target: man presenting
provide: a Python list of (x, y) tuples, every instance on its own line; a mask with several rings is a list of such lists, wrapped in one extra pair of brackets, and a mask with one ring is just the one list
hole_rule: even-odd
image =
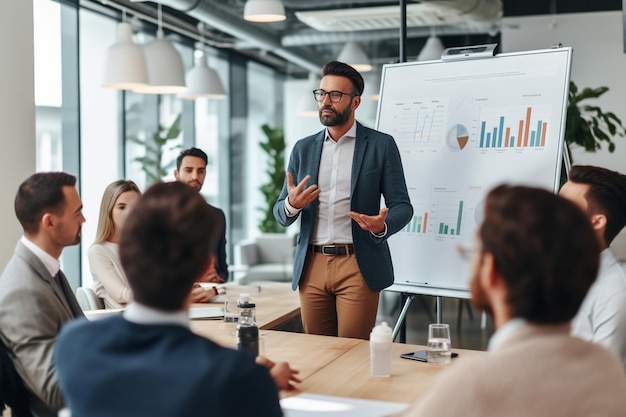
[[(281, 225), (288, 226), (300, 218), (300, 233), (296, 249), (292, 287), (299, 287), (302, 317), (304, 329), (308, 333), (367, 339), (375, 321), (380, 291), (393, 283), (393, 269), (387, 239), (406, 225), (411, 218), (413, 211), (408, 195), (399, 151), (392, 137), (368, 128), (355, 121), (355, 111), (359, 106), (364, 86), (363, 77), (351, 66), (335, 61), (324, 65), (319, 89), (313, 92), (315, 100), (319, 102), (319, 118), (325, 129), (296, 143), (291, 155), (282, 192), (274, 207), (274, 216)], [(382, 195), (386, 207), (380, 208)]]
[(592, 286), (572, 323), (572, 334), (586, 340), (601, 344), (617, 353), (626, 365), (626, 272), (616, 257), (615, 253), (609, 245), (626, 224), (626, 176), (604, 168), (589, 166), (573, 166), (570, 171), (568, 182), (561, 188), (560, 195), (575, 203), (587, 214), (600, 245), (600, 268), (596, 282)]
[(13, 360), (13, 364), (30, 393), (29, 402), (32, 414), (36, 417), (53, 417), (64, 404), (57, 382), (56, 370), (53, 361), (53, 353), (57, 334), (63, 324), (83, 314), (70, 286), (60, 268), (59, 258), (64, 247), (79, 244), (81, 235), (81, 227), (85, 220), (82, 213), (82, 204), (75, 187), (76, 177), (62, 172), (36, 173), (21, 183), (15, 198), (15, 213), (23, 229), (23, 235), (18, 243), (14, 254), (0, 277), (0, 338)]
[(472, 268), (471, 293), (473, 305), (492, 314), (496, 331), (490, 341), (488, 353), (459, 361), (443, 372), (407, 416), (520, 417), (524, 416), (543, 417), (559, 416), (578, 417), (598, 416), (609, 417), (623, 416), (626, 409), (626, 379), (619, 358), (604, 347), (570, 336), (570, 325), (597, 273), (599, 246), (592, 229), (584, 214), (572, 203), (545, 190), (526, 187), (499, 186), (488, 194), (485, 205), (484, 220), (478, 231)]

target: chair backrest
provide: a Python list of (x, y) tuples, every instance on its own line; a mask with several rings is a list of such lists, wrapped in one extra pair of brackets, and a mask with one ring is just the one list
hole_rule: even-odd
[(11, 407), (11, 415), (14, 417), (32, 417), (29, 402), (29, 393), (20, 377), (14, 367), (13, 362), (4, 343), (0, 342), (0, 414), (4, 410), (5, 406)]
[(93, 310), (104, 309), (105, 307), (103, 300), (97, 296), (95, 292), (91, 288), (87, 287), (78, 287), (76, 290), (76, 297), (79, 304), (83, 311), (88, 310)]

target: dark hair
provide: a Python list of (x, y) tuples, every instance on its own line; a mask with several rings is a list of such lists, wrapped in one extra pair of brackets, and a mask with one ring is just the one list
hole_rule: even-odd
[(351, 66), (347, 64), (337, 61), (332, 61), (326, 64), (325, 64), (322, 70), (322, 76), (331, 75), (340, 76), (348, 78), (351, 82), (353, 86), (353, 91), (352, 93), (358, 96), (362, 95), (364, 88), (364, 80), (360, 73)]
[(14, 205), (16, 216), (24, 231), (31, 234), (36, 233), (39, 229), (39, 224), (43, 215), (48, 212), (58, 213), (64, 208), (65, 198), (63, 191), (64, 186), (74, 187), (76, 183), (76, 177), (64, 172), (46, 172), (34, 174), (24, 181), (19, 187), (15, 198)]
[(588, 203), (589, 214), (600, 212), (606, 216), (606, 226), (603, 237), (607, 245), (609, 245), (626, 224), (626, 176), (618, 172), (599, 167), (578, 165), (572, 167), (569, 173), (569, 180), (575, 183), (586, 184), (590, 186), (585, 196)]
[(177, 170), (180, 170), (181, 165), (184, 158), (188, 156), (198, 157), (202, 159), (207, 166), (208, 162), (208, 158), (205, 152), (198, 148), (193, 147), (188, 149), (181, 151), (177, 157), (176, 162)]
[(180, 310), (189, 294), (193, 284), (208, 264), (210, 254), (215, 252), (215, 244), (219, 219), (197, 191), (183, 183), (173, 182), (153, 185), (139, 199), (126, 220), (121, 235), (119, 249), (121, 262), (136, 301), (151, 307), (168, 311)]
[(595, 279), (599, 265), (599, 243), (587, 217), (574, 203), (541, 189), (519, 186), (502, 185), (490, 191), (486, 200), (484, 220), (479, 230), (484, 252), (488, 252), (493, 255), (496, 268), (503, 277), (507, 290), (507, 303), (513, 317), (522, 318), (534, 323), (565, 323), (575, 316), (589, 288)]

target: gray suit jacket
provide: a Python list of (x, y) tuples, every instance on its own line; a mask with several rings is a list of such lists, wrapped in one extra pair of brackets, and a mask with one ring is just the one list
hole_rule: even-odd
[[(393, 284), (393, 268), (387, 240), (392, 235), (403, 228), (410, 220), (413, 213), (407, 190), (399, 151), (392, 137), (357, 123), (356, 138), (351, 176), (351, 210), (368, 215), (375, 215), (379, 213), (382, 194), (389, 211), (386, 219), (387, 235), (380, 239), (374, 237), (367, 231), (360, 228), (356, 222), (352, 221), (352, 233), (356, 259), (364, 279), (371, 290), (379, 291)], [(319, 205), (318, 199), (305, 207), (298, 216), (287, 217), (284, 207), (284, 202), (287, 196), (287, 185), (286, 179), (282, 191), (273, 209), (274, 216), (281, 225), (288, 226), (300, 217), (301, 221), (294, 262), (293, 289), (298, 286), (301, 276)], [(298, 183), (307, 175), (312, 175), (308, 185), (317, 183), (325, 129), (320, 132), (299, 141), (294, 146), (287, 170), (293, 174), (294, 183)]]
[[(57, 378), (53, 360), (53, 354), (56, 337), (63, 324), (73, 319), (77, 314), (82, 315), (80, 308), (66, 279), (62, 279), (63, 291), (58, 285), (40, 260), (20, 242), (17, 246), (14, 254), (0, 277), (0, 337), (11, 355), (17, 371), (32, 394), (30, 398), (31, 410), (35, 416), (57, 416), (57, 411), (65, 405), (57, 383)], [(65, 297), (64, 289), (70, 297)]]

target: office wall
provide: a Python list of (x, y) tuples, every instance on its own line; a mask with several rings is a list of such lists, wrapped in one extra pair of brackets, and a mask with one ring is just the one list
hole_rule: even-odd
[[(573, 47), (572, 73), (571, 78), (579, 88), (607, 86), (611, 89), (596, 103), (604, 110), (613, 112), (626, 124), (626, 107), (624, 99), (626, 95), (626, 55), (623, 51), (622, 11), (587, 13), (508, 18), (503, 19), (501, 44), (503, 52), (510, 52), (546, 48), (559, 43)], [(598, 165), (626, 173), (626, 138), (616, 138), (616, 151), (610, 154), (606, 148), (596, 153), (588, 153), (581, 149), (572, 149), (573, 163)]]
[(0, 248), (0, 270), (2, 270), (11, 256), (17, 240), (21, 234), (21, 228), (14, 215), (13, 203), (16, 190), (22, 180), (35, 171), (35, 117), (34, 84), (33, 29), (33, 2), (28, 0), (11, 2), (10, 12), (0, 13), (0, 37), (6, 41), (0, 43), (0, 93), (0, 126), (2, 126), (2, 135), (0, 139), (0, 165), (3, 171), (0, 177)]

